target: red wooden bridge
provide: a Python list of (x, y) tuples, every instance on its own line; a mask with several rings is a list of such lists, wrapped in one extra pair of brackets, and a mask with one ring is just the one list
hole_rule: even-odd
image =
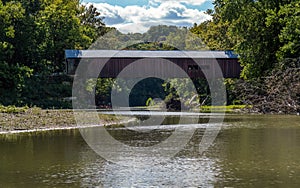
[[(114, 78), (126, 67), (135, 62), (140, 61), (145, 68), (141, 69), (130, 76), (135, 77), (142, 77), (146, 72), (153, 71), (151, 72), (159, 71), (165, 73), (166, 77), (172, 77), (172, 73), (176, 72), (174, 66), (166, 66), (166, 61), (174, 63), (176, 65), (186, 72), (189, 77), (194, 78), (215, 77), (217, 70), (221, 70), (224, 78), (239, 78), (242, 69), (238, 60), (238, 56), (231, 51), (145, 51), (123, 50), (119, 51), (115, 50), (65, 50), (66, 62), (66, 73), (73, 76), (79, 63), (84, 63), (87, 71), (91, 70), (97, 64), (104, 64), (103, 70), (99, 73), (99, 77)], [(209, 73), (204, 76), (204, 72)], [(217, 68), (218, 65), (221, 68)]]

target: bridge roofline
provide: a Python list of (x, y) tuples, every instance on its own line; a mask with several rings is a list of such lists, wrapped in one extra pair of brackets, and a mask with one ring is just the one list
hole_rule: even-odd
[(217, 58), (220, 59), (236, 59), (239, 57), (232, 51), (150, 51), (130, 50), (65, 50), (65, 55), (66, 59), (70, 59), (93, 58), (177, 58), (191, 58), (200, 59), (204, 58), (213, 59)]

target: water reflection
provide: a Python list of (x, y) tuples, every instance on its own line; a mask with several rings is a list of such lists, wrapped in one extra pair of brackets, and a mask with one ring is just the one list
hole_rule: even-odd
[[(77, 130), (54, 131), (31, 133), (0, 135), (0, 187), (134, 187), (146, 187), (150, 186), (169, 187), (272, 187), (300, 187), (300, 132), (299, 117), (291, 116), (227, 116), (223, 128), (211, 148), (203, 154), (199, 154), (199, 144), (206, 126), (198, 126), (192, 138), (183, 150), (166, 162), (152, 165), (149, 160), (139, 160), (132, 156), (131, 161), (138, 165), (128, 166), (122, 166), (111, 163), (102, 158), (89, 148)], [(130, 145), (141, 144), (147, 148), (147, 144), (156, 142), (172, 133), (172, 129), (161, 128), (141, 136), (131, 130), (123, 132), (124, 128), (111, 128), (107, 130), (119, 140)], [(140, 163), (151, 164), (147, 168), (140, 168)], [(176, 123), (176, 118), (171, 120)]]
[(213, 185), (215, 178), (216, 170), (215, 172), (214, 161), (210, 160), (204, 157), (200, 159), (194, 159), (178, 158), (171, 160), (167, 163), (165, 163), (147, 168), (127, 167), (111, 164), (105, 166), (104, 176), (100, 176), (103, 184), (107, 187), (148, 187), (149, 185), (161, 187), (162, 186), (173, 187), (177, 187), (206, 186)]
[(235, 123), (227, 125), (219, 135), (216, 141), (215, 147), (211, 148), (215, 153), (211, 152), (210, 156), (218, 159), (218, 165), (222, 170), (221, 181), (217, 182), (216, 186), (229, 186), (234, 185), (238, 187), (275, 187), (299, 187), (300, 183), (300, 138), (299, 117), (282, 117), (278, 116), (262, 117), (260, 116), (253, 119), (249, 119), (239, 122), (240, 127)]

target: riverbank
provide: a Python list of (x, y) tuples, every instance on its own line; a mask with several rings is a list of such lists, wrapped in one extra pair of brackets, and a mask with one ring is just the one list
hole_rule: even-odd
[[(25, 108), (7, 107), (6, 110), (0, 110), (0, 134), (8, 133), (27, 132), (48, 130), (67, 129), (79, 128), (76, 123), (72, 110), (45, 110), (38, 108)], [(110, 125), (119, 123), (119, 121), (114, 115), (104, 114), (99, 114), (99, 118), (100, 120), (99, 125)], [(130, 118), (124, 117), (124, 122), (130, 121)]]
[[(59, 109), (61, 110), (51, 109), (45, 110), (37, 107), (31, 108), (26, 107), (4, 106), (0, 106), (0, 134), (42, 131), (57, 130), (68, 129), (85, 128), (78, 126), (74, 117), (73, 110), (67, 110)], [(233, 105), (229, 106), (202, 106), (200, 112), (201, 113), (209, 113), (211, 112), (231, 114), (261, 114), (259, 113), (251, 113), (251, 111), (248, 111), (246, 106), (240, 105)], [(98, 115), (100, 120), (98, 124), (93, 126), (105, 126), (121, 124), (136, 120), (135, 118), (131, 117), (122, 116), (122, 121), (116, 118), (115, 114), (104, 113)], [(142, 109), (146, 110), (156, 110), (152, 107), (143, 107)], [(134, 110), (142, 110), (139, 107)]]
[[(46, 110), (36, 107), (31, 108), (27, 107), (3, 106), (0, 105), (0, 134), (28, 132), (41, 131), (53, 130), (68, 129), (82, 128), (83, 127), (78, 127), (72, 110), (67, 110), (59, 109), (61, 110), (53, 109), (48, 109)], [(120, 120), (116, 118), (114, 114), (99, 114), (99, 125), (109, 125), (120, 124)], [(224, 112), (232, 112), (233, 108), (225, 107), (218, 107), (218, 110)], [(135, 120), (131, 117), (127, 117), (123, 116), (122, 118), (124, 118), (121, 123), (124, 123)], [(211, 111), (213, 107), (207, 107), (200, 109), (206, 113)]]

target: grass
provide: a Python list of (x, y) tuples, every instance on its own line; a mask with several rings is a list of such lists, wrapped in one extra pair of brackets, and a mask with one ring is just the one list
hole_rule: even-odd
[(24, 107), (17, 107), (12, 105), (8, 106), (6, 106), (0, 105), (0, 113), (21, 113), (25, 112), (30, 108), (26, 106)]
[(201, 106), (200, 108), (200, 112), (205, 113), (213, 112), (232, 113), (237, 112), (241, 110), (249, 107), (250, 106), (242, 105), (231, 105), (227, 106)]
[[(219, 113), (231, 113), (240, 112), (242, 110), (250, 107), (251, 109), (251, 106), (243, 105), (229, 105), (227, 106), (201, 106), (200, 108), (200, 112), (203, 113), (207, 113), (214, 112)], [(140, 107), (136, 107), (139, 108), (147, 108), (149, 110), (161, 109), (159, 105), (154, 105), (156, 106)]]

